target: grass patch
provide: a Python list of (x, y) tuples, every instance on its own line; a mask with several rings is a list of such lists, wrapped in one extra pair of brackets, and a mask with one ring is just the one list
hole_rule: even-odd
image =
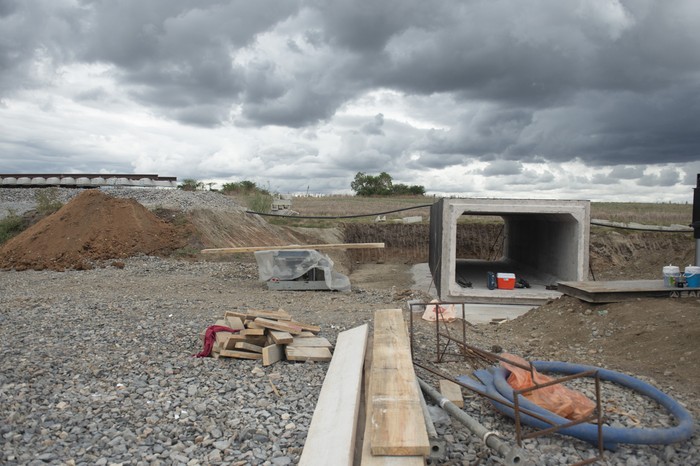
[(27, 227), (26, 222), (23, 217), (18, 215), (12, 210), (8, 210), (8, 215), (0, 221), (0, 245), (23, 231)]
[(64, 205), (58, 198), (58, 188), (54, 187), (50, 187), (37, 190), (35, 192), (36, 211), (42, 216), (47, 216), (59, 210)]

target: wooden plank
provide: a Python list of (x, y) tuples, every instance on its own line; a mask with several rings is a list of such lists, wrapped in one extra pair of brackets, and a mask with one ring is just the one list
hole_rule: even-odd
[(300, 328), (304, 331), (308, 331), (315, 334), (319, 333), (321, 329), (320, 327), (315, 325), (303, 323), (292, 320), (288, 322), (288, 323), (295, 326)]
[(336, 350), (327, 371), (313, 415), (299, 463), (303, 466), (353, 465), (357, 416), (359, 407), (362, 381), (362, 372), (368, 329), (366, 324), (340, 333), (337, 340)]
[(284, 322), (276, 321), (267, 319), (265, 318), (259, 317), (254, 320), (257, 324), (265, 328), (276, 330), (284, 331), (294, 335), (301, 333), (303, 329), (301, 327)]
[(368, 399), (372, 406), (370, 442), (372, 455), (413, 456), (420, 455), (427, 456), (430, 452), (430, 445), (424, 420), (410, 352), (409, 341), (401, 309), (375, 310), (374, 323), (374, 340), (370, 387)]
[(258, 353), (262, 353), (263, 348), (264, 347), (245, 342), (239, 342), (235, 344), (235, 349), (237, 349)]
[(445, 379), (440, 379), (439, 381), (440, 393), (451, 402), (460, 408), (464, 408), (464, 402), (461, 387), (457, 384), (449, 380)]
[(672, 298), (700, 298), (700, 288), (675, 288), (665, 287), (663, 280), (621, 280), (619, 281), (574, 281), (558, 282), (558, 291), (585, 301), (593, 303), (603, 303), (627, 301), (645, 297)]
[(264, 347), (262, 351), (263, 361), (263, 366), (268, 366), (285, 358), (284, 346), (275, 344)]
[(266, 337), (262, 336), (249, 336), (234, 334), (228, 338), (225, 343), (222, 347), (222, 349), (231, 350), (235, 349), (235, 343), (243, 342), (261, 346), (266, 342)]
[(253, 320), (258, 317), (262, 317), (274, 320), (291, 320), (292, 318), (286, 310), (280, 309), (277, 311), (250, 309), (245, 312), (239, 311), (228, 311), (224, 314), (227, 316), (229, 315), (239, 317), (244, 321), (249, 320)]
[(326, 338), (322, 337), (302, 337), (304, 338), (297, 337), (293, 337), (293, 341), (287, 345), (297, 347), (320, 347), (333, 348), (333, 346)]
[(290, 333), (281, 331), (270, 330), (270, 335), (272, 340), (277, 344), (282, 345), (292, 343), (294, 338)]
[(330, 361), (332, 357), (329, 348), (303, 347), (294, 347), (287, 345), (285, 348), (285, 354), (287, 359), (293, 361)]
[(231, 336), (235, 335), (235, 334), (231, 332), (227, 332), (221, 331), (223, 332), (217, 332), (215, 336), (215, 341), (217, 345), (221, 348), (223, 348), (226, 344), (226, 343)]
[(240, 330), (245, 328), (245, 327), (242, 320), (238, 317), (232, 316), (225, 316), (224, 320), (227, 322), (228, 327), (236, 330)]
[(227, 357), (239, 359), (262, 359), (262, 353), (255, 353), (243, 351), (233, 350), (223, 350), (219, 353), (221, 357)]
[(240, 335), (245, 336), (264, 336), (265, 334), (265, 330), (264, 326), (259, 328), (247, 328), (240, 331)]
[(425, 461), (423, 456), (386, 456), (372, 455), (370, 442), (371, 432), (371, 423), (367, 421), (372, 419), (372, 404), (368, 400), (371, 377), (371, 367), (373, 352), (373, 338), (371, 335), (368, 339), (365, 361), (363, 395), (365, 414), (360, 432), (362, 432), (361, 457), (360, 466), (425, 466)]
[(222, 248), (211, 248), (201, 250), (201, 253), (207, 254), (226, 253), (241, 253), (270, 250), (306, 249), (378, 249), (386, 247), (384, 243), (331, 243), (329, 244), (292, 245), (270, 246), (258, 246), (244, 247)]
[(308, 331), (303, 331), (297, 335), (293, 336), (296, 338), (300, 338), (313, 337), (317, 336), (313, 333)]

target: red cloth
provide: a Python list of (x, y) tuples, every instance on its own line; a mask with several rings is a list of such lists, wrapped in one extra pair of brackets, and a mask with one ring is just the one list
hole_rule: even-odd
[(240, 330), (218, 325), (214, 325), (207, 328), (205, 333), (203, 350), (199, 353), (193, 356), (198, 358), (205, 357), (210, 357), (212, 350), (216, 337), (216, 332), (229, 332), (236, 333), (240, 331)]

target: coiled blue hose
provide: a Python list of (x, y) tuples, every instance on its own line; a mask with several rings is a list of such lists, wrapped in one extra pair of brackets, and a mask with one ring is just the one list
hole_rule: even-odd
[[(694, 420), (690, 413), (671, 397), (654, 387), (636, 378), (614, 371), (590, 366), (560, 362), (536, 361), (532, 363), (539, 372), (552, 372), (564, 374), (574, 374), (593, 370), (598, 371), (601, 380), (609, 381), (633, 390), (654, 400), (667, 409), (676, 419), (678, 425), (668, 428), (618, 428), (603, 426), (603, 437), (605, 449), (616, 450), (619, 443), (630, 444), (670, 444), (686, 440), (692, 436), (694, 429)], [(509, 373), (505, 368), (494, 367), (486, 370), (474, 371), (475, 376), (481, 380), (481, 384), (466, 376), (456, 377), (459, 381), (477, 388), (502, 401), (513, 401), (513, 389), (506, 380)], [(597, 446), (598, 438), (597, 424), (586, 423), (559, 430), (558, 433), (575, 437)], [(522, 397), (519, 401), (520, 406), (536, 413), (557, 424), (570, 422)], [(541, 429), (552, 427), (546, 423), (527, 415), (521, 414), (520, 418), (523, 423)], [(501, 403), (490, 400), (497, 410), (510, 417), (514, 417), (513, 409)]]

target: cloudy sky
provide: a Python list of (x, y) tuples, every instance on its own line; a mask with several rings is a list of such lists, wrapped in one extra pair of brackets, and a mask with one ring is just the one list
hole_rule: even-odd
[(700, 0), (378, 0), (367, 2), (352, 0), (0, 0), (0, 172), (65, 173), (75, 172), (150, 173), (216, 182), (250, 180), (279, 193), (350, 193), (350, 182), (358, 171), (373, 174), (388, 172), (396, 182), (424, 185), (429, 193), (485, 197), (580, 199), (619, 201), (691, 201), (700, 161)]

